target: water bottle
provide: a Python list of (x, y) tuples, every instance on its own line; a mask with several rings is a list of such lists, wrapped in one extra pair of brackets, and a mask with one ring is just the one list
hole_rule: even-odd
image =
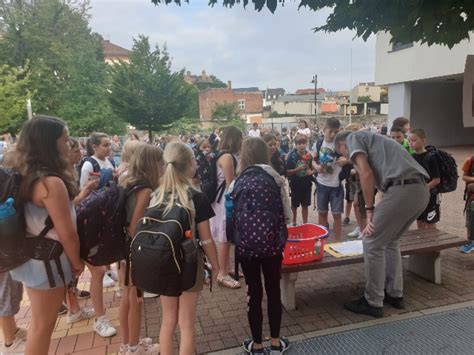
[(232, 196), (230, 193), (226, 193), (225, 196), (225, 205), (226, 215), (226, 219), (231, 219), (232, 217), (233, 209), (234, 205), (233, 201)]
[(315, 255), (318, 256), (320, 254), (321, 250), (321, 248), (322, 244), (320, 240), (317, 240), (315, 243)]
[(23, 226), (16, 211), (14, 206), (14, 202), (15, 202), (13, 198), (8, 198), (4, 203), (0, 204), (0, 237), (2, 240), (2, 245), (4, 245), (8, 248), (10, 246), (15, 249), (15, 240), (21, 236), (24, 232)]

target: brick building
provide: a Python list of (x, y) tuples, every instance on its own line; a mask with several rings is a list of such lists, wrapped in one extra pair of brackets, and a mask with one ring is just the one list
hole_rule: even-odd
[(258, 89), (255, 91), (242, 91), (238, 89), (224, 88), (215, 88), (202, 91), (199, 94), (199, 102), (200, 120), (210, 120), (213, 112), (216, 105), (227, 103), (236, 103), (239, 115), (243, 119), (249, 122), (255, 120), (253, 119), (259, 115), (260, 119), (263, 112), (263, 95)]

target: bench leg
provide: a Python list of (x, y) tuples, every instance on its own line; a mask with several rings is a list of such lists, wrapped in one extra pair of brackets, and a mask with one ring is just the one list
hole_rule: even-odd
[(287, 311), (296, 310), (295, 297), (295, 284), (299, 273), (283, 273), (281, 281), (280, 279), (281, 297), (282, 303), (284, 307)]
[(433, 252), (424, 254), (410, 255), (408, 270), (436, 284), (441, 284), (441, 257), (440, 252)]

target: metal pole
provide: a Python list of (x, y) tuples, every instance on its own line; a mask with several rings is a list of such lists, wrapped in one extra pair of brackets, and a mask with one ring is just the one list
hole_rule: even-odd
[(317, 124), (317, 74), (315, 74), (313, 78), (313, 81), (315, 85), (315, 92), (314, 96), (315, 106), (315, 121)]
[(33, 116), (32, 112), (32, 108), (31, 101), (30, 99), (27, 99), (27, 114), (28, 120), (31, 120)]
[(350, 49), (350, 87), (349, 94), (350, 92), (349, 101), (349, 123), (352, 124), (352, 46)]

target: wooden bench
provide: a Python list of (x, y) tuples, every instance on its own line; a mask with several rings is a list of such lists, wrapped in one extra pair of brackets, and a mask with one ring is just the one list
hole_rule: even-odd
[[(462, 245), (466, 243), (466, 239), (454, 235), (440, 230), (427, 230), (421, 231), (416, 230), (405, 233), (400, 240), (400, 245), (401, 255), (410, 255), (408, 270), (428, 280), (437, 284), (441, 284), (441, 256), (440, 252), (445, 249)], [(336, 266), (349, 265), (364, 262), (363, 255), (340, 258), (336, 258), (325, 252), (325, 256), (322, 260), (303, 264), (287, 265), (283, 265), (282, 269), (281, 292), (282, 302), (286, 310), (293, 310), (296, 308), (295, 303), (295, 284), (298, 276), (298, 272), (311, 270), (328, 268)]]

